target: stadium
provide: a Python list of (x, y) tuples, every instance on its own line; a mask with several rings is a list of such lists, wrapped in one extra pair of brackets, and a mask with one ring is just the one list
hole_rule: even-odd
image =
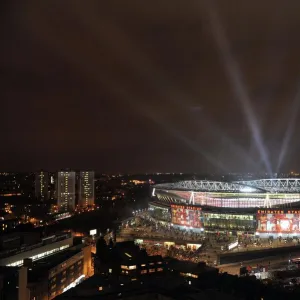
[(158, 221), (169, 222), (171, 226), (175, 226), (179, 228), (205, 232), (228, 232), (235, 235), (244, 234), (249, 234), (258, 235), (262, 237), (291, 236), (300, 236), (300, 179), (290, 178), (282, 179), (261, 179), (257, 180), (228, 182), (216, 181), (198, 180), (159, 184), (153, 186), (152, 195), (152, 201), (149, 206), (149, 211), (152, 217)]

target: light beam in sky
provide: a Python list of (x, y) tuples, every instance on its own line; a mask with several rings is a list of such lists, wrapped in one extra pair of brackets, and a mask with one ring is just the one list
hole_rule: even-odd
[(248, 126), (251, 131), (253, 137), (257, 148), (261, 156), (268, 173), (272, 174), (272, 169), (267, 152), (264, 145), (263, 140), (259, 126), (253, 109), (251, 104), (251, 100), (248, 94), (244, 83), (242, 77), (238, 64), (231, 52), (231, 51), (228, 39), (227, 39), (215, 7), (210, 6), (212, 5), (207, 5), (207, 9), (210, 23), (212, 30), (213, 36), (218, 48), (222, 61), (224, 64), (231, 85), (236, 95), (243, 112), (246, 118)]
[(299, 86), (292, 105), (290, 109), (289, 120), (288, 126), (285, 133), (284, 138), (282, 142), (280, 151), (277, 164), (276, 171), (277, 172), (279, 172), (285, 157), (288, 151), (289, 144), (292, 136), (294, 132), (297, 118), (300, 106), (300, 84)]

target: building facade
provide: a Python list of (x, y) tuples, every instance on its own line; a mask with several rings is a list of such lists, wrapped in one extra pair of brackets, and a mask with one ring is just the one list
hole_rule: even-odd
[(49, 173), (49, 199), (53, 201), (53, 200), (57, 199), (57, 173)]
[(48, 189), (49, 185), (49, 177), (48, 173), (43, 171), (40, 171), (35, 174), (35, 197), (41, 201), (43, 202), (47, 201), (49, 197), (49, 193)]
[(247, 233), (262, 237), (276, 236), (289, 237), (287, 236), (300, 237), (300, 179), (296, 178), (276, 178), (274, 179), (262, 179), (256, 180), (228, 182), (200, 180), (191, 180), (172, 183), (167, 183), (155, 185), (152, 191), (152, 197), (153, 201), (149, 206), (149, 211), (153, 218), (162, 221), (168, 222), (173, 226), (186, 230), (187, 228), (193, 231), (203, 232), (218, 231), (232, 232), (237, 235)]
[(94, 172), (92, 171), (82, 171), (80, 172), (79, 181), (79, 190), (78, 205), (82, 207), (86, 207), (95, 205), (94, 204), (95, 193), (94, 180)]
[(15, 249), (8, 249), (0, 252), (0, 266), (15, 267), (22, 266), (24, 258), (30, 258), (34, 261), (37, 261), (46, 257), (49, 257), (73, 246), (73, 238), (71, 234), (67, 233), (66, 234), (58, 235), (51, 236), (43, 239), (37, 243), (24, 247), (20, 246), (21, 242), (17, 235), (9, 237), (6, 241), (1, 241), (2, 246), (4, 242), (11, 243), (10, 248), (11, 248), (14, 242), (15, 245)]
[(58, 171), (57, 182), (57, 200), (58, 210), (61, 211), (71, 211), (75, 210), (75, 187), (76, 179), (75, 172), (73, 171), (60, 171), (59, 173)]
[(91, 246), (81, 247), (74, 247), (60, 254), (53, 256), (49, 259), (45, 259), (39, 263), (33, 263), (31, 259), (24, 259), (24, 264), (19, 271), (18, 282), (19, 280), (18, 297), (19, 300), (31, 300), (33, 299), (50, 300), (74, 287), (85, 279), (93, 275), (91, 265)]

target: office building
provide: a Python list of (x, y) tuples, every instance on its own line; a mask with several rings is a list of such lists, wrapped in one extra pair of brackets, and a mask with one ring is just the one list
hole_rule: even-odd
[(91, 260), (91, 246), (81, 245), (74, 246), (46, 258), (41, 259), (35, 262), (30, 258), (25, 258), (23, 261), (22, 267), (2, 267), (0, 270), (0, 299), (33, 300), (51, 300), (62, 293), (74, 287), (85, 279), (93, 275)]
[(36, 261), (46, 257), (50, 257), (51, 255), (56, 254), (63, 250), (73, 246), (73, 238), (70, 233), (58, 234), (47, 237), (41, 239), (36, 235), (38, 234), (30, 232), (32, 233), (18, 233), (10, 234), (0, 238), (0, 244), (1, 248), (0, 257), (0, 267), (4, 266), (11, 267), (18, 267), (22, 265), (25, 258), (30, 258), (34, 261)]
[(48, 173), (43, 171), (40, 171), (35, 174), (35, 197), (41, 201), (43, 202), (47, 201), (49, 197), (48, 193), (49, 179)]
[(208, 266), (204, 263), (197, 264), (185, 261), (165, 260), (160, 256), (149, 256), (144, 252), (138, 249), (128, 242), (123, 243), (118, 243), (110, 250), (113, 260), (109, 260), (109, 256), (99, 257), (100, 261), (101, 269), (95, 270), (97, 273), (67, 292), (57, 297), (57, 299), (102, 299), (129, 299), (127, 300), (136, 299), (144, 300), (155, 299), (168, 300), (175, 299), (234, 299), (221, 294), (213, 295), (204, 293), (205, 290), (216, 290), (215, 285), (220, 277), (217, 269)]
[(58, 171), (57, 182), (57, 190), (58, 210), (61, 211), (71, 211), (75, 210), (75, 185), (76, 181), (75, 172), (73, 171), (60, 171), (59, 173)]
[(82, 207), (86, 207), (91, 206), (94, 204), (94, 172), (92, 171), (82, 171), (80, 172), (79, 181), (79, 190), (78, 205)]

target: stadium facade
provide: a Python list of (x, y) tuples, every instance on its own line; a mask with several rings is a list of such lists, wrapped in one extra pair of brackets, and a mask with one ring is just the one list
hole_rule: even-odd
[(245, 233), (263, 236), (300, 236), (300, 179), (290, 178), (282, 179), (263, 179), (247, 181), (239, 181), (229, 182), (200, 180), (188, 181), (182, 181), (174, 183), (158, 184), (153, 186), (152, 195), (152, 202), (150, 203), (149, 210), (152, 216), (158, 220), (168, 222), (174, 226), (185, 229), (197, 231), (223, 231), (230, 232), (234, 234), (243, 234)]

